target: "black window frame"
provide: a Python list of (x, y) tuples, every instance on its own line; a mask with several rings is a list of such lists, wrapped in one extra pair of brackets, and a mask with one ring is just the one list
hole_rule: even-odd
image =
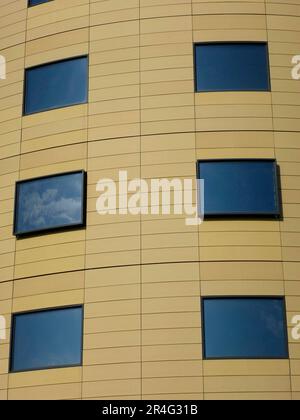
[[(286, 297), (281, 295), (251, 295), (247, 296), (243, 295), (213, 295), (209, 296), (203, 296), (200, 298), (201, 316), (201, 326), (202, 346), (202, 350), (203, 360), (209, 361), (236, 360), (289, 360), (290, 358), (289, 340), (288, 323), (287, 312)], [(236, 300), (267, 300), (265, 299), (274, 300), (281, 300), (283, 305), (284, 319), (284, 335), (286, 350), (286, 356), (278, 357), (226, 357), (207, 357), (206, 352), (206, 338), (205, 334), (206, 330), (205, 325), (205, 314), (204, 305), (205, 301), (210, 300), (227, 300), (225, 299)]]
[[(81, 54), (81, 55), (69, 57), (47, 62), (25, 68), (24, 73), (23, 91), (23, 95), (22, 116), (25, 117), (30, 116), (46, 112), (77, 106), (88, 104), (89, 100), (89, 54)], [(87, 100), (84, 102), (77, 102), (72, 104), (60, 106), (56, 106), (48, 107), (47, 109), (43, 109), (38, 111), (30, 112), (26, 113), (26, 106), (27, 84), (27, 72), (38, 68), (42, 68), (51, 65), (53, 65), (78, 59), (82, 59), (86, 57), (87, 63), (87, 71), (86, 90)], [(34, 5), (33, 8), (40, 5)], [(49, 1), (55, 1), (51, 0)]]
[[(195, 42), (193, 45), (193, 53), (194, 75), (194, 90), (195, 94), (222, 93), (236, 93), (240, 92), (251, 93), (251, 92), (256, 93), (271, 93), (272, 91), (271, 67), (270, 58), (269, 41), (208, 41), (202, 42)], [(262, 44), (266, 46), (267, 54), (268, 88), (267, 90), (255, 90), (249, 89), (237, 90), (225, 89), (227, 90), (222, 89), (222, 90), (217, 89), (201, 90), (197, 90), (197, 69), (196, 50), (197, 46), (206, 45), (237, 45), (235, 44), (249, 45), (258, 44)]]
[[(206, 163), (231, 162), (254, 162), (258, 161), (263, 162), (273, 162), (274, 186), (274, 201), (276, 205), (276, 212), (272, 213), (268, 212), (255, 212), (257, 213), (247, 212), (243, 213), (237, 212), (223, 213), (225, 212), (215, 213), (204, 213), (204, 220), (215, 219), (232, 219), (236, 218), (241, 219), (255, 219), (260, 220), (265, 218), (267, 220), (278, 220), (282, 219), (283, 215), (282, 202), (281, 192), (280, 177), (280, 169), (278, 164), (276, 158), (228, 158), (215, 158), (213, 159), (200, 159), (196, 161), (196, 166), (197, 180), (201, 179), (200, 166), (201, 162)], [(205, 189), (204, 191), (204, 206), (205, 204)]]
[[(82, 229), (86, 228), (87, 212), (87, 172), (84, 170), (76, 170), (78, 171), (73, 171), (53, 174), (16, 181), (15, 186), (14, 214), (13, 221), (13, 234), (17, 239), (36, 236), (44, 235), (52, 233), (74, 230)], [(19, 233), (17, 230), (18, 213), (19, 195), (18, 193), (20, 185), (29, 182), (36, 181), (58, 177), (62, 176), (75, 175), (77, 174), (82, 174), (82, 192), (83, 190), (82, 198), (81, 219), (80, 223), (73, 224), (69, 224), (58, 226), (24, 232)]]
[[(84, 335), (84, 303), (80, 304), (68, 305), (66, 306), (52, 307), (16, 312), (12, 314), (12, 318), (10, 336), (9, 362), (9, 368), (8, 372), (11, 374), (15, 374), (27, 372), (46, 371), (46, 370), (61, 369), (79, 367), (83, 366)], [(13, 370), (13, 357), (15, 345), (16, 321), (16, 317), (29, 314), (34, 314), (50, 312), (61, 310), (75, 309), (80, 308), (82, 312), (81, 329), (82, 334), (81, 337), (81, 361), (77, 364), (67, 364), (54, 366), (50, 366), (28, 369)]]

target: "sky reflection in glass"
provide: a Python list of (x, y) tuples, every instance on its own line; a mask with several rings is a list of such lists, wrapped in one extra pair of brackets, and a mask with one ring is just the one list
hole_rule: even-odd
[(13, 345), (12, 352), (11, 371), (21, 371), (80, 365), (82, 356), (82, 307), (69, 308), (21, 314), (14, 317)]
[(53, 109), (79, 104), (86, 103), (88, 95), (88, 62), (87, 57), (76, 58), (48, 64), (25, 70), (25, 107), (24, 111), (25, 115), (43, 111)]
[(270, 91), (270, 75), (269, 68), (268, 47), (266, 43), (208, 43), (206, 44), (196, 44), (195, 49), (196, 79), (196, 91), (200, 92), (219, 91)]
[(247, 359), (258, 358), (288, 358), (287, 341), (287, 331), (284, 300), (280, 298), (222, 298), (218, 299), (204, 299), (203, 303), (204, 317), (204, 334), (205, 338), (204, 345), (206, 358), (243, 358)]
[(22, 181), (17, 184), (16, 199), (15, 234), (18, 235), (46, 230), (62, 227), (69, 227), (83, 224), (84, 188), (84, 172), (77, 172), (79, 173), (66, 174), (26, 181)]
[(204, 180), (204, 189), (205, 199), (204, 203), (205, 215), (226, 216), (273, 216), (280, 216), (276, 161), (272, 160), (261, 160), (227, 160), (205, 161), (199, 161), (199, 178)]
[(51, 1), (52, 0), (29, 0), (29, 1), (28, 5), (31, 6), (32, 6), (44, 3)]

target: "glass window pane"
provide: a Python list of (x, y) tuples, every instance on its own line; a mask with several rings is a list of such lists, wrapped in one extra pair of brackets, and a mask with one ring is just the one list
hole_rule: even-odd
[(256, 358), (288, 358), (287, 339), (287, 331), (284, 300), (280, 298), (246, 298), (242, 299), (236, 298), (223, 298), (219, 299), (203, 299), (204, 323), (204, 346), (206, 358), (243, 358), (247, 359)]
[(29, 1), (28, 5), (31, 6), (32, 6), (44, 3), (51, 1), (52, 0), (29, 0)]
[(86, 56), (44, 65), (25, 70), (25, 107), (24, 112), (26, 115), (47, 110), (79, 104), (87, 102), (88, 92), (87, 93), (88, 69), (88, 61)]
[(270, 85), (268, 48), (266, 43), (212, 43), (210, 44), (196, 44), (195, 49), (196, 77), (196, 88), (197, 92), (204, 91), (270, 91)]
[(82, 356), (82, 307), (73, 307), (54, 310), (28, 313), (15, 315), (14, 320), (13, 341), (11, 367), (11, 371), (20, 371), (80, 365)]
[(204, 207), (206, 216), (212, 215), (219, 216), (233, 215), (248, 216), (262, 215), (269, 216), (279, 216), (280, 212), (278, 195), (277, 170), (275, 160), (217, 160), (215, 161), (199, 161), (199, 178), (204, 180)]
[(77, 172), (75, 173), (65, 174), (49, 177), (34, 179), (17, 183), (16, 194), (15, 224), (14, 233), (19, 235), (43, 231), (50, 229), (83, 226), (84, 222), (85, 204), (85, 172)]

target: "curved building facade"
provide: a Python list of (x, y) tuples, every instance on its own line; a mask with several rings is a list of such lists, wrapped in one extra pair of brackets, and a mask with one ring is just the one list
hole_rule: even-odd
[[(27, 0), (2, 0), (0, 10), (0, 53), (6, 64), (6, 78), (0, 79), (0, 308), (2, 331), (0, 343), (0, 399), (300, 399), (300, 340), (297, 327), (300, 315), (300, 81), (292, 77), (292, 68), (297, 77), (297, 57), (300, 53), (300, 0), (213, 1), (206, 0), (50, 0), (28, 7)], [(96, 209), (100, 179), (119, 180), (119, 170), (127, 171), (129, 179), (197, 179), (196, 162), (254, 162), (258, 160), (277, 163), (279, 182), (278, 190), (280, 217), (258, 214), (243, 217), (225, 214), (207, 219), (200, 225), (186, 226), (184, 215), (144, 214), (99, 214)], [(42, 223), (35, 212), (37, 204), (16, 188), (16, 182), (74, 172), (86, 173), (87, 194), (82, 193), (82, 217), (75, 228), (21, 235), (17, 212), (32, 204), (32, 223)], [(222, 67), (223, 46), (251, 45), (265, 45), (268, 56), (265, 64), (270, 70), (270, 85), (264, 89), (197, 88), (197, 76), (204, 83), (242, 83), (239, 76)], [(81, 309), (81, 315), (69, 312), (70, 318), (83, 316), (83, 328), (54, 338), (51, 343), (58, 353), (67, 335), (75, 349), (77, 334), (82, 336), (83, 355), (65, 353), (63, 361), (47, 347), (42, 349), (38, 339), (50, 340), (54, 325), (67, 324), (67, 319), (57, 324), (58, 309)], [(47, 80), (56, 80), (47, 64), (67, 62), (75, 58), (86, 58), (88, 81), (83, 86), (84, 67), (76, 74), (66, 70), (64, 88), (74, 82), (71, 101), (61, 102), (52, 88), (38, 89)], [(197, 60), (197, 46), (218, 45), (222, 49)], [(54, 186), (46, 187), (47, 197), (37, 187), (34, 191), (45, 204), (58, 193)], [(261, 348), (253, 341), (260, 336), (251, 331), (255, 322), (262, 327)], [(216, 61), (204, 81), (205, 59)], [(252, 62), (245, 62), (245, 72), (260, 54), (255, 49)], [(242, 337), (248, 340), (249, 353), (241, 345)], [(64, 201), (73, 202), (75, 197), (63, 196)], [(255, 183), (264, 185), (263, 175)], [(64, 224), (73, 219), (68, 212)]]

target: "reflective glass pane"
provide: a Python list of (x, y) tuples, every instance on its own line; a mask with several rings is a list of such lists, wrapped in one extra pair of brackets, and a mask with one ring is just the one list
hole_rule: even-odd
[(278, 189), (276, 163), (272, 160), (224, 160), (216, 161), (199, 161), (199, 178), (204, 180), (204, 199), (205, 216), (214, 215), (218, 216), (235, 215), (245, 216), (250, 215), (255, 215), (278, 216), (280, 212), (278, 200)]
[(287, 331), (284, 300), (280, 298), (261, 298), (263, 299), (249, 298), (242, 299), (234, 298), (223, 298), (219, 299), (204, 299), (203, 303), (204, 317), (204, 337), (205, 358), (288, 358), (287, 341)]
[(29, 69), (26, 70), (25, 77), (25, 114), (30, 114), (43, 111), (87, 102), (88, 61), (86, 57), (81, 57), (49, 64)]
[(196, 80), (196, 91), (205, 91), (270, 91), (270, 85), (268, 50), (267, 44), (263, 43), (214, 43), (210, 44), (199, 44), (195, 46)]
[(31, 6), (32, 6), (44, 3), (51, 1), (52, 0), (29, 0), (29, 1), (28, 5)]
[(11, 371), (17, 371), (32, 370), (59, 367), (81, 365), (82, 347), (82, 307), (77, 307), (54, 310), (21, 314), (14, 317), (13, 346), (12, 350)]
[(72, 227), (84, 224), (83, 215), (85, 210), (84, 207), (85, 185), (83, 172), (77, 173), (66, 174), (26, 181), (22, 181), (17, 184), (16, 197), (15, 234), (19, 235), (62, 227)]

